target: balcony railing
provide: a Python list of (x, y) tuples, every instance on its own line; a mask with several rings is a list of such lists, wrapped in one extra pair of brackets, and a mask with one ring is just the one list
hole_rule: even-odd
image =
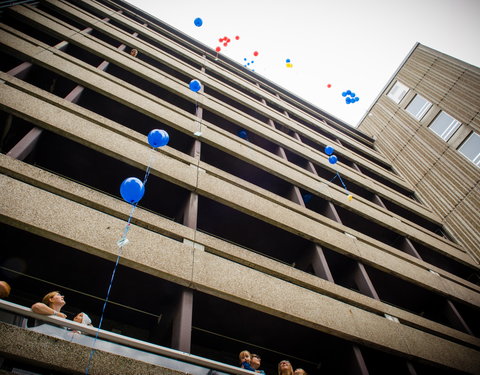
[[(251, 375), (250, 371), (212, 360), (169, 348), (157, 345), (93, 327), (89, 327), (72, 321), (52, 316), (36, 314), (28, 308), (0, 299), (0, 321), (17, 325), (29, 330), (88, 347), (148, 363), (194, 375), (232, 374), (237, 375)], [(33, 318), (42, 323), (33, 327), (27, 327), (27, 318)], [(79, 334), (72, 331), (80, 331), (84, 334)]]

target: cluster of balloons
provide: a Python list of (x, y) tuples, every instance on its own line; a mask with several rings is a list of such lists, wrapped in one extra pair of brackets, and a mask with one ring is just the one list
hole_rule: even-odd
[[(328, 161), (332, 164), (336, 164), (338, 160), (336, 156), (334, 154), (333, 156), (334, 150), (335, 149), (331, 146), (327, 145), (324, 150), (325, 152), (329, 157)], [(339, 178), (347, 194), (347, 198), (350, 202), (353, 198), (353, 197), (348, 191), (339, 173), (337, 172), (333, 179), (330, 181), (332, 181), (337, 177)]]
[(290, 59), (286, 59), (286, 67), (288, 68), (292, 68), (293, 66), (293, 64), (292, 64)]
[(255, 60), (251, 60), (251, 62), (246, 62), (248, 61), (246, 57), (244, 59), (244, 65), (242, 66), (247, 67), (248, 67), (255, 62), (253, 61)]
[(346, 104), (349, 104), (354, 103), (359, 101), (359, 97), (353, 92), (350, 90), (346, 90), (348, 91), (342, 92), (342, 96), (346, 98), (345, 100)]
[(334, 154), (333, 156), (334, 150), (335, 149), (331, 146), (326, 145), (325, 150), (324, 149), (325, 153), (330, 157), (328, 159), (330, 164), (335, 164), (338, 160), (338, 159)]
[[(246, 62), (249, 60), (246, 58), (244, 58), (244, 65), (242, 66), (247, 67), (248, 67), (256, 61), (252, 60), (250, 62)], [(255, 57), (259, 55), (258, 51), (254, 51), (253, 54)], [(253, 68), (252, 71), (255, 71)]]
[[(220, 38), (218, 39), (219, 43), (223, 43), (223, 46), (226, 48), (231, 41), (231, 39), (229, 37), (225, 36), (222, 38)], [(218, 46), (215, 48), (216, 52), (220, 52), (222, 47)], [(238, 36), (239, 35), (235, 36), (235, 40), (239, 40), (241, 38)]]
[(202, 85), (200, 81), (196, 79), (194, 79), (190, 81), (189, 86), (190, 90), (192, 90), (193, 92), (197, 92), (202, 89)]
[[(135, 177), (129, 177), (122, 182), (120, 186), (120, 193), (122, 197), (127, 203), (134, 204), (138, 203), (142, 198), (145, 192), (145, 183), (139, 179)], [(169, 134), (165, 130), (153, 129), (148, 135), (148, 142), (153, 148), (157, 148), (165, 146), (169, 141)]]
[(199, 17), (198, 17), (194, 19), (194, 22), (195, 26), (200, 27), (203, 25), (203, 20)]

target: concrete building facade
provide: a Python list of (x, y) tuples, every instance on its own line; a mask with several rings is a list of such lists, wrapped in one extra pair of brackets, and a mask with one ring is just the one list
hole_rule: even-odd
[[(2, 304), (0, 356), (4, 373), (19, 369), (36, 373), (84, 373), (89, 363), (89, 346), (79, 339), (58, 339), (45, 324), (37, 325), (28, 307), (50, 290), (61, 290), (67, 302), (64, 310), (70, 318), (80, 310), (88, 313), (97, 327), (102, 316), (102, 338), (117, 340), (114, 348), (99, 347), (92, 359), (91, 374), (195, 373), (187, 366), (192, 360), (220, 373), (239, 373), (238, 352), (247, 349), (260, 354), (266, 374), (276, 373), (278, 361), (285, 359), (313, 374), (480, 374), (480, 343), (478, 263), (468, 248), (447, 234), (440, 215), (419, 200), (415, 184), (403, 177), (375, 140), (181, 33), (148, 14), (120, 0), (80, 1), (47, 0), (13, 6), (2, 12), (0, 27), (0, 119), (1, 123), (0, 186), (0, 215), (2, 239), (5, 247), (0, 256), (1, 278), (11, 283), (12, 293)], [(135, 210), (120, 197), (119, 186), (126, 177), (143, 178), (149, 170), (145, 194)], [(153, 129), (165, 129), (171, 138), (167, 146), (152, 150), (146, 136)], [(332, 165), (323, 149), (332, 145), (339, 162)], [(131, 216), (127, 245), (117, 246)], [(144, 358), (149, 354), (172, 358), (159, 364)], [(188, 87), (193, 78), (204, 85), (198, 93)], [(143, 350), (127, 357), (127, 347)]]

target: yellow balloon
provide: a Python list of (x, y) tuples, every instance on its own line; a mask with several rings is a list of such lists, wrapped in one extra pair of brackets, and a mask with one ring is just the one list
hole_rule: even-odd
[(350, 193), (347, 197), (349, 201), (352, 201), (353, 199), (353, 197)]

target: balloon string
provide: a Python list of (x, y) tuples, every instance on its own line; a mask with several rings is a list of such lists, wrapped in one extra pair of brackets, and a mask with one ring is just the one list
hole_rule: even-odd
[(153, 161), (154, 153), (155, 148), (153, 147), (152, 146), (150, 157), (145, 174), (143, 184), (145, 188), (145, 184), (146, 185), (149, 175), (150, 175), (151, 165)]
[[(86, 375), (88, 375), (95, 350), (95, 345), (97, 341), (103, 322), (107, 304), (109, 300), (111, 290), (115, 276), (119, 263), (122, 254), (123, 248), (128, 242), (127, 235), (131, 227), (131, 222), (134, 213), (137, 206), (138, 203), (132, 204), (132, 208), (128, 219), (121, 237), (117, 244), (119, 246), (119, 250), (114, 268), (112, 273), (105, 300), (103, 306), (102, 310), (99, 324), (94, 340), (85, 372)], [(154, 154), (154, 148), (152, 147), (152, 151), (148, 165), (145, 174), (143, 182), (144, 188), (149, 177)]]
[(337, 177), (338, 177), (347, 194), (349, 193), (347, 188), (344, 182), (343, 181), (343, 180), (338, 172), (336, 172), (336, 174), (330, 181), (330, 182), (334, 182), (332, 181)]

